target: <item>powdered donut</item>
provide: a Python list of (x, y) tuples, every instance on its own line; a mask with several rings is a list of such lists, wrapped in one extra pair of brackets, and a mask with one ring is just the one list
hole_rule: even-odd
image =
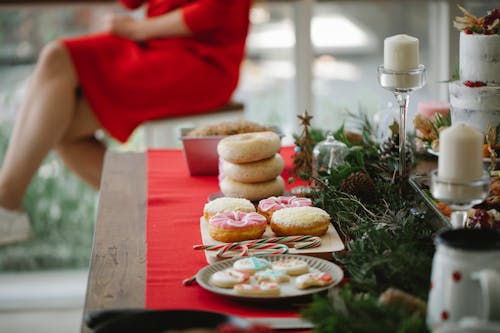
[(281, 289), (279, 284), (274, 282), (262, 282), (258, 285), (242, 284), (235, 285), (233, 289), (234, 293), (238, 295), (249, 296), (280, 296), (280, 289)]
[(274, 132), (268, 131), (264, 132), (249, 133), (233, 135), (223, 138), (218, 144), (217, 149), (219, 156), (225, 160), (234, 163), (247, 163), (266, 159), (271, 157), (279, 151), (281, 142), (279, 135)]
[(321, 236), (325, 234), (330, 224), (330, 217), (328, 213), (321, 209), (316, 207), (292, 207), (290, 208), (284, 208), (273, 213), (270, 224), (271, 228), (276, 235), (280, 236), (303, 235)]
[(275, 270), (283, 271), (290, 275), (294, 276), (304, 274), (309, 272), (309, 265), (304, 261), (299, 259), (293, 258), (282, 258), (272, 263), (272, 268)]
[(259, 213), (265, 216), (268, 220), (270, 222), (272, 214), (276, 211), (284, 208), (293, 207), (299, 207), (312, 206), (312, 201), (308, 198), (292, 196), (273, 196), (268, 198), (260, 200), (257, 208)]
[(221, 197), (209, 202), (204, 205), (204, 216), (207, 220), (211, 217), (217, 213), (222, 212), (237, 211), (252, 212), (256, 212), (255, 207), (249, 200), (242, 198)]
[(257, 271), (260, 271), (268, 268), (272, 266), (271, 265), (270, 262), (265, 259), (256, 257), (246, 257), (248, 258), (243, 258), (238, 260), (233, 263), (233, 268), (237, 270), (251, 274), (253, 274)]
[(233, 288), (236, 284), (247, 283), (250, 281), (250, 274), (236, 270), (232, 268), (229, 268), (221, 271), (218, 271), (211, 275), (209, 281), (212, 285), (223, 288)]
[(298, 276), (295, 281), (295, 286), (300, 289), (304, 289), (310, 287), (316, 287), (325, 286), (333, 283), (333, 279), (330, 274), (326, 273), (319, 272), (317, 273), (309, 273)]
[(273, 156), (263, 160), (247, 163), (237, 164), (222, 160), (221, 166), (222, 174), (236, 181), (244, 183), (255, 183), (267, 181), (274, 179), (282, 173), (284, 166), (283, 158), (278, 153)]
[(209, 234), (213, 239), (224, 242), (236, 242), (240, 241), (260, 238), (266, 229), (267, 221), (264, 216), (254, 212), (247, 212), (234, 211), (228, 212), (217, 213), (209, 219), (207, 225)]
[(223, 178), (219, 185), (221, 190), (224, 195), (230, 197), (245, 198), (252, 201), (257, 201), (272, 196), (278, 196), (283, 194), (285, 186), (284, 180), (280, 175), (274, 179), (266, 182), (255, 183), (251, 184), (243, 183), (233, 180), (228, 177)]

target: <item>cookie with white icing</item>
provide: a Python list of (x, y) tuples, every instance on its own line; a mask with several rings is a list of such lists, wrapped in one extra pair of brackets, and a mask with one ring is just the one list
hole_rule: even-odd
[(283, 271), (289, 275), (294, 276), (304, 274), (309, 272), (309, 265), (303, 260), (295, 258), (282, 258), (277, 260), (272, 263), (272, 269), (277, 270)]
[(235, 294), (243, 296), (279, 296), (281, 292), (281, 288), (279, 284), (275, 282), (269, 282), (265, 281), (257, 285), (245, 284), (239, 284), (234, 286), (233, 290)]
[(297, 277), (295, 281), (295, 286), (300, 289), (305, 289), (311, 287), (319, 287), (326, 286), (334, 282), (332, 277), (330, 274), (322, 272), (315, 272), (313, 273), (309, 273), (303, 274)]
[(290, 281), (290, 277), (286, 272), (279, 270), (271, 269), (267, 269), (265, 270), (256, 272), (254, 276), (255, 279), (259, 282), (267, 281), (272, 282), (281, 283), (288, 282)]
[(257, 271), (260, 271), (268, 268), (272, 266), (271, 265), (269, 261), (265, 259), (256, 257), (246, 257), (248, 258), (243, 258), (238, 260), (234, 262), (233, 267), (234, 269), (251, 274), (253, 274)]
[(237, 269), (230, 268), (220, 271), (218, 271), (211, 275), (209, 281), (212, 285), (223, 288), (233, 288), (236, 284), (248, 283), (250, 280), (250, 276), (248, 273), (236, 270)]

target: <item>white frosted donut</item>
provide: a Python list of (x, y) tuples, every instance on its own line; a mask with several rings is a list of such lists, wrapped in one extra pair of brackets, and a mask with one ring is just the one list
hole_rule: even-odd
[(209, 220), (208, 219), (217, 213), (224, 212), (235, 211), (252, 212), (256, 212), (255, 207), (248, 199), (241, 198), (221, 197), (206, 203), (203, 210), (205, 219)]
[(321, 236), (326, 233), (330, 223), (330, 217), (327, 212), (317, 207), (306, 207), (294, 207), (284, 208), (273, 213), (271, 218), (270, 225), (271, 228), (274, 233), (279, 236), (306, 235)]
[(249, 183), (244, 183), (233, 180), (227, 176), (223, 178), (219, 185), (222, 192), (225, 196), (234, 197), (245, 198), (252, 201), (257, 201), (272, 196), (278, 196), (283, 194), (285, 187), (283, 177), (279, 176), (274, 179), (269, 181), (251, 184)]
[(236, 181), (244, 183), (255, 183), (267, 181), (274, 179), (282, 173), (284, 166), (284, 161), (280, 154), (276, 154), (273, 156), (263, 160), (246, 163), (232, 163), (223, 159), (221, 165), (222, 172), (224, 175)]
[(248, 133), (233, 135), (224, 138), (218, 143), (217, 150), (220, 157), (227, 161), (234, 163), (247, 163), (266, 159), (271, 157), (279, 151), (281, 143), (279, 135), (274, 132), (268, 131), (262, 132)]

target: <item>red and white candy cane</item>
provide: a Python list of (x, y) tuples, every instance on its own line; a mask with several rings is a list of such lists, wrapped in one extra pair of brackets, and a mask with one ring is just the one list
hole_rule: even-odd
[(246, 244), (254, 244), (277, 243), (284, 244), (293, 243), (305, 243), (303, 244), (294, 246), (295, 249), (305, 249), (317, 247), (321, 244), (321, 238), (317, 236), (307, 235), (298, 235), (296, 236), (288, 236), (272, 237), (253, 240), (246, 241), (239, 243)]
[[(236, 243), (230, 243), (229, 246), (223, 248), (218, 250), (216, 256), (220, 258), (230, 258), (246, 256), (250, 254), (258, 256), (258, 255), (271, 254), (283, 254), (288, 252), (289, 248), (284, 244), (273, 243), (253, 244), (249, 243), (244, 245)], [(227, 253), (239, 248), (239, 246), (248, 250), (235, 256)], [(262, 250), (260, 251), (254, 251), (256, 250)]]
[[(218, 250), (217, 255), (217, 257), (224, 258), (232, 258), (239, 257), (248, 256), (249, 252), (249, 247), (246, 245), (238, 243), (229, 243), (224, 246)], [(240, 253), (235, 255), (234, 252), (239, 250), (240, 251), (242, 251)]]

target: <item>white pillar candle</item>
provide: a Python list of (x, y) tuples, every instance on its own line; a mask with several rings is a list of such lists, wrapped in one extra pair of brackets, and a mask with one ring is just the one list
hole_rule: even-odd
[(482, 155), (483, 141), (483, 136), (481, 132), (463, 123), (459, 123), (442, 131), (439, 136), (439, 147), (438, 174), (439, 178), (445, 179), (449, 181), (456, 181), (465, 182), (478, 180), (482, 177), (483, 171), (483, 159)]
[(384, 67), (389, 70), (396, 71), (406, 71), (418, 68), (419, 62), (419, 40), (414, 37), (402, 34), (397, 35), (385, 38), (384, 43)]

